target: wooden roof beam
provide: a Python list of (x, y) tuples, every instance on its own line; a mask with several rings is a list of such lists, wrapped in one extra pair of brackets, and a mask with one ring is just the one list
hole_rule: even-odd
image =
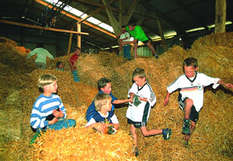
[[(88, 22), (84, 21), (83, 24), (85, 24), (93, 28), (95, 28), (95, 29), (100, 31), (112, 37), (116, 38), (115, 34), (108, 31), (104, 29), (92, 24)], [(63, 10), (62, 9), (61, 13), (68, 17), (77, 21), (81, 21), (81, 18), (80, 18), (69, 13)], [(40, 0), (34, 0), (38, 3), (40, 3), (40, 4), (50, 8), (52, 8), (54, 7), (50, 4), (44, 1)]]

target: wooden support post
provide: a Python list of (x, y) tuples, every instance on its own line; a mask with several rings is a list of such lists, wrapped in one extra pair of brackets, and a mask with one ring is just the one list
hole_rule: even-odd
[(226, 15), (226, 0), (216, 0), (216, 12), (215, 17), (216, 15), (215, 20), (215, 33), (221, 33), (225, 32)]
[(73, 35), (74, 34), (70, 33), (68, 46), (67, 53), (67, 55), (70, 54), (71, 50), (72, 40)]
[[(78, 46), (81, 50), (81, 35), (77, 35), (77, 48)], [(81, 24), (79, 23), (77, 23), (77, 32), (81, 32)]]
[(156, 20), (158, 26), (159, 32), (161, 39), (161, 45), (166, 51), (167, 47), (166, 42), (164, 35), (164, 32), (163, 32), (161, 24), (159, 18), (156, 16), (157, 17)]

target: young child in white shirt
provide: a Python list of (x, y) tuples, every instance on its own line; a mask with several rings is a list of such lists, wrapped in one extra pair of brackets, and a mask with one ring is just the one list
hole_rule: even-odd
[(129, 103), (129, 106), (127, 110), (126, 116), (128, 120), (128, 124), (130, 124), (130, 130), (133, 137), (134, 143), (134, 150), (135, 156), (139, 156), (139, 152), (137, 146), (137, 139), (136, 128), (140, 128), (141, 131), (144, 136), (150, 136), (155, 135), (162, 134), (164, 139), (167, 140), (170, 138), (171, 133), (171, 129), (168, 128), (164, 129), (154, 129), (148, 130), (146, 127), (147, 121), (148, 121), (151, 108), (156, 102), (156, 97), (151, 87), (147, 81), (144, 69), (138, 68), (136, 68), (133, 73), (132, 77), (134, 82), (132, 86), (129, 90), (128, 95), (132, 100), (133, 98), (133, 103)]
[[(193, 58), (194, 57), (190, 57), (186, 59), (185, 59), (183, 63), (183, 68), (184, 74), (180, 76), (171, 84), (167, 87), (167, 94), (164, 101), (164, 102), (165, 107), (168, 103), (170, 94), (172, 94), (174, 91), (179, 90), (179, 95), (178, 99), (180, 108), (184, 111), (184, 121), (183, 125), (182, 132), (185, 136), (185, 142), (188, 146), (188, 141), (192, 132), (194, 129), (199, 118), (199, 113), (201, 109), (203, 106), (203, 101), (204, 87), (208, 86), (212, 84), (214, 84), (212, 86), (215, 90), (219, 85), (220, 84), (225, 86), (229, 88), (232, 86), (230, 83), (225, 84), (223, 81), (218, 78), (213, 78), (206, 75), (202, 73), (197, 72), (198, 68), (198, 64), (197, 59)], [(191, 128), (190, 125), (190, 121), (191, 123)]]

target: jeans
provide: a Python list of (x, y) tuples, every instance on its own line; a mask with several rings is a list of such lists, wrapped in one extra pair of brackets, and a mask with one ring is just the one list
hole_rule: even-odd
[(125, 58), (129, 60), (131, 59), (131, 55), (130, 50), (131, 52), (131, 46), (129, 45), (125, 45), (124, 47), (123, 45), (124, 57)]

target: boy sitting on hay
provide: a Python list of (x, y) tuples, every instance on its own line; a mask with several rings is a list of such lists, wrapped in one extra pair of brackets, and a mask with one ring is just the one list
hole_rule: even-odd
[[(111, 96), (112, 100), (111, 99), (112, 107), (111, 111), (115, 112), (114, 111), (115, 107), (114, 104), (120, 104), (127, 103), (132, 101), (132, 99), (129, 99), (119, 100), (114, 96), (113, 95), (111, 91), (112, 89), (111, 84), (111, 80), (107, 78), (103, 78), (99, 79), (97, 84), (99, 92), (101, 95), (102, 93), (109, 94)], [(96, 114), (97, 114), (97, 112), (95, 107), (94, 100), (88, 108), (86, 112), (86, 120), (89, 121), (90, 121), (91, 118)]]
[(42, 93), (36, 100), (34, 103), (30, 119), (30, 123), (32, 131), (36, 133), (30, 143), (34, 143), (36, 139), (40, 134), (41, 131), (45, 131), (48, 129), (59, 130), (64, 128), (73, 127), (76, 125), (76, 121), (71, 119), (65, 119), (66, 117), (66, 111), (62, 102), (59, 96), (57, 94), (56, 95), (58, 86), (57, 85), (57, 80), (55, 76), (48, 74), (44, 74), (39, 78), (39, 82), (38, 83), (39, 89)]
[(194, 57), (190, 57), (186, 59), (185, 59), (183, 63), (183, 68), (184, 74), (179, 77), (171, 84), (167, 87), (167, 94), (164, 101), (164, 103), (165, 107), (168, 103), (170, 94), (177, 90), (179, 90), (179, 95), (178, 100), (180, 108), (184, 111), (184, 116), (182, 132), (185, 136), (184, 138), (185, 140), (185, 144), (188, 145), (188, 141), (190, 138), (190, 136), (193, 131), (195, 127), (199, 117), (199, 113), (203, 105), (203, 99), (204, 87), (208, 86), (212, 84), (214, 89), (218, 87), (220, 83), (226, 87), (230, 88), (233, 84), (227, 83), (227, 84), (218, 78), (213, 78), (206, 75), (202, 73), (197, 72), (198, 68), (198, 64), (197, 59), (193, 58)]
[(95, 113), (93, 117), (90, 119), (86, 125), (86, 127), (90, 127), (93, 128), (102, 133), (106, 133), (111, 134), (115, 133), (116, 131), (119, 127), (119, 122), (116, 116), (112, 110), (112, 105), (111, 101), (112, 99), (110, 95), (102, 93), (98, 93), (100, 94), (97, 94), (94, 100), (94, 102), (97, 113)]

